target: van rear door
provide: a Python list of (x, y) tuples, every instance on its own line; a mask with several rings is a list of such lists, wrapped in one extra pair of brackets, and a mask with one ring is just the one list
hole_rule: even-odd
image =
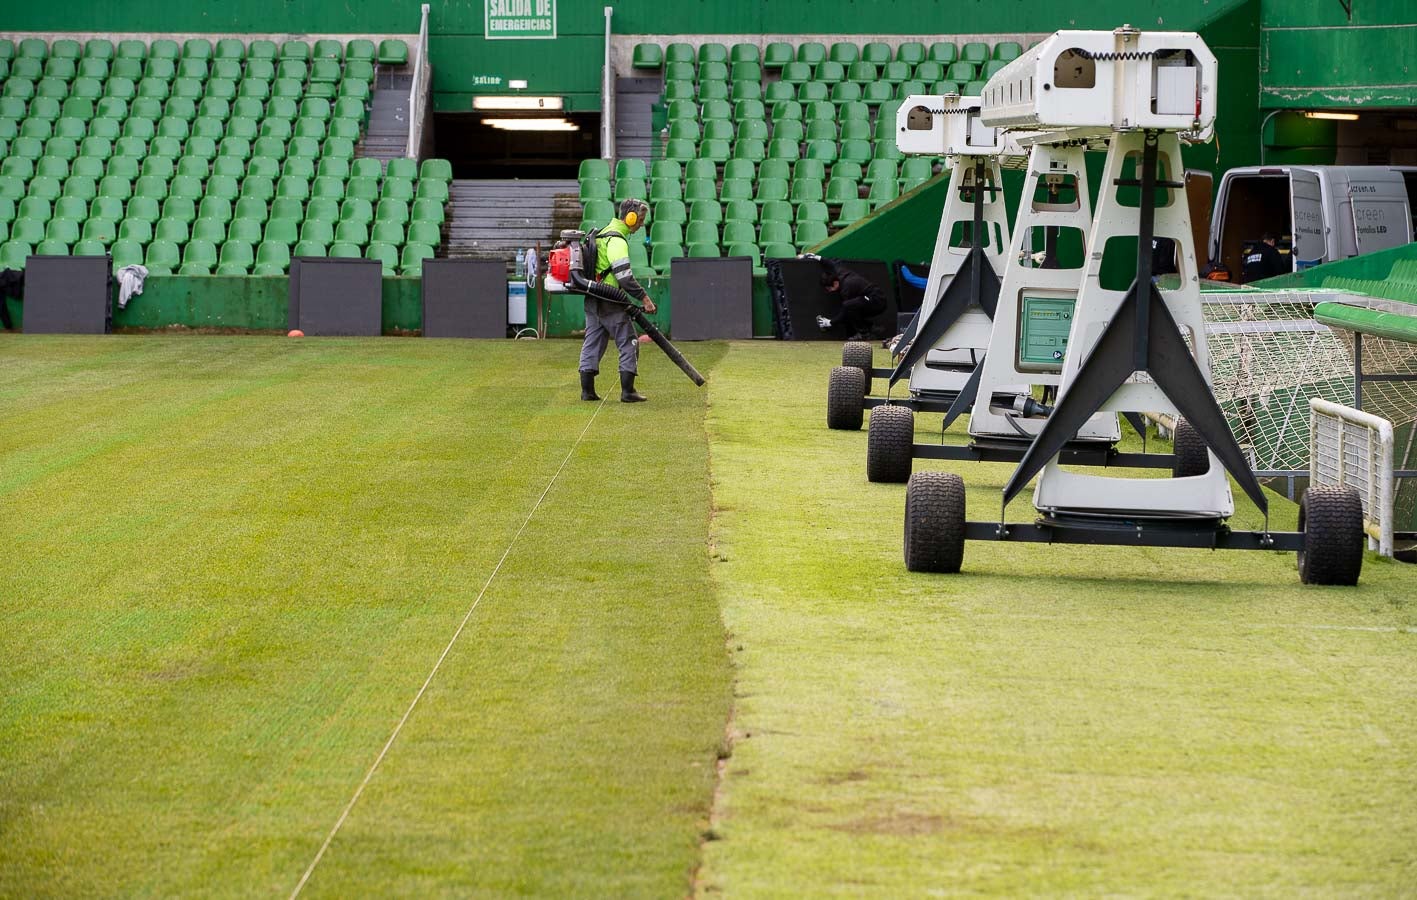
[(1359, 255), (1398, 246), (1411, 242), (1411, 222), (1406, 196), (1406, 190), (1399, 173), (1383, 173), (1384, 178), (1352, 178), (1349, 185), (1355, 243)]
[(1291, 197), (1291, 233), (1293, 237), (1293, 258), (1295, 271), (1327, 262), (1326, 239), (1320, 182), (1316, 173), (1295, 167), (1290, 169)]

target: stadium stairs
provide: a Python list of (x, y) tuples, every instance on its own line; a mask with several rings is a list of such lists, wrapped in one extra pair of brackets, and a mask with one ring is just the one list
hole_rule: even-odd
[(447, 232), (447, 256), (457, 258), (494, 259), (504, 261), (512, 275), (517, 250), (539, 245), (547, 249), (562, 230), (578, 227), (581, 216), (577, 182), (573, 180), (457, 180), (452, 183)]

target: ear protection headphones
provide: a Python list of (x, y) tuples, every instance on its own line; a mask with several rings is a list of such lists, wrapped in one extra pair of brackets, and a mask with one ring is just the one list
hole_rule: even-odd
[(649, 209), (647, 204), (639, 200), (628, 200), (622, 206), (623, 213), (622, 220), (626, 226), (633, 229), (642, 222)]
[(640, 219), (638, 214), (635, 210), (631, 210), (625, 217), (624, 221), (627, 226), (633, 229), (639, 223)]

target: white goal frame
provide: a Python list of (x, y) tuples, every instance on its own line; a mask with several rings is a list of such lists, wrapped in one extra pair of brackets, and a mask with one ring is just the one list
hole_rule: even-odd
[(1362, 497), (1364, 524), (1370, 547), (1386, 557), (1392, 557), (1394, 550), (1393, 505), (1395, 489), (1393, 466), (1393, 425), (1387, 419), (1320, 398), (1310, 398), (1310, 486), (1342, 486), (1355, 488)]

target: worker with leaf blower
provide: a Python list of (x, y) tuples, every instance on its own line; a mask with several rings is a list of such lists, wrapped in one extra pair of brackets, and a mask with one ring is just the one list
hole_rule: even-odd
[[(621, 401), (627, 403), (642, 402), (648, 399), (635, 390), (639, 345), (630, 314), (625, 305), (586, 295), (584, 302), (586, 329), (579, 364), (582, 400), (598, 401), (594, 382), (609, 341), (613, 337), (619, 352), (619, 372), (621, 384)], [(643, 303), (646, 312), (654, 313), (657, 307), (633, 275), (629, 252), (629, 237), (642, 228), (649, 214), (648, 203), (631, 197), (621, 202), (618, 216), (596, 235), (596, 281), (615, 287)]]

